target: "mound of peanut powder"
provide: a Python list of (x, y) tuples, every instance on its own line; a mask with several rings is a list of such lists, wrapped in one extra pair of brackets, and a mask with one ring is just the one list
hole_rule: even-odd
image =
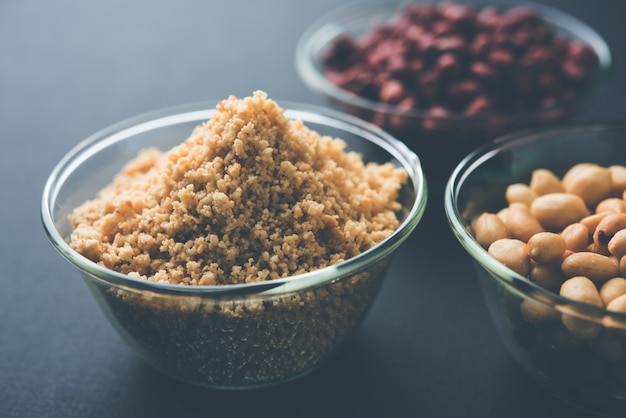
[(187, 140), (165, 152), (147, 148), (124, 167), (111, 184), (99, 191), (95, 198), (77, 207), (69, 217), (72, 227), (71, 246), (83, 255), (107, 268), (135, 277), (158, 282), (192, 285), (216, 285), (256, 282), (287, 277), (335, 264), (361, 253), (389, 236), (400, 225), (395, 213), (401, 207), (397, 200), (399, 189), (407, 180), (407, 172), (390, 164), (364, 163), (360, 154), (346, 151), (344, 140), (319, 135), (299, 121), (287, 118), (283, 110), (263, 92), (259, 91), (241, 100), (233, 96), (219, 103), (210, 120), (195, 128)]

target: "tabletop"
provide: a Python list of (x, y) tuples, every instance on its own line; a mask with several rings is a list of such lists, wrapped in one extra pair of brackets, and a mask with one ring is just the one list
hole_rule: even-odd
[[(185, 103), (222, 99), (232, 94), (243, 97), (260, 88), (277, 101), (326, 104), (305, 86), (295, 71), (294, 54), (298, 37), (311, 22), (340, 4), (340, 0), (291, 1), (283, 0), (234, 0), (218, 2), (195, 0), (110, 0), (103, 2), (71, 0), (5, 0), (0, 2), (0, 267), (0, 417), (192, 417), (211, 416), (368, 417), (560, 417), (564, 407), (542, 393), (509, 356), (488, 315), (471, 262), (455, 240), (443, 217), (441, 196), (433, 191), (423, 220), (397, 254), (377, 300), (359, 330), (337, 357), (314, 373), (290, 383), (266, 389), (239, 391), (222, 391), (199, 388), (173, 380), (143, 363), (114, 332), (76, 271), (47, 242), (39, 217), (41, 194), (48, 174), (65, 153), (87, 136), (115, 122), (144, 112)], [(623, 95), (626, 91), (626, 4), (620, 0), (542, 0), (585, 21), (605, 37), (614, 54), (615, 68), (606, 92), (579, 119), (625, 119)]]

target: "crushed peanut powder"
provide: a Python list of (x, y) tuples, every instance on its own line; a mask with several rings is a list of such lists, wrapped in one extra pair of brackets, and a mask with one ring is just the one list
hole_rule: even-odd
[(72, 226), (71, 247), (90, 259), (110, 269), (132, 276), (158, 282), (192, 285), (238, 284), (284, 278), (338, 263), (365, 251), (391, 234), (400, 225), (395, 213), (401, 205), (396, 201), (400, 187), (407, 181), (407, 172), (390, 164), (364, 163), (360, 154), (346, 151), (344, 140), (319, 135), (299, 121), (288, 119), (281, 108), (263, 92), (257, 91), (252, 96), (240, 100), (232, 96), (220, 103), (210, 120), (195, 129), (186, 141), (166, 152), (153, 149), (144, 150), (119, 173), (111, 184), (99, 192), (96, 197), (75, 209), (69, 218)]

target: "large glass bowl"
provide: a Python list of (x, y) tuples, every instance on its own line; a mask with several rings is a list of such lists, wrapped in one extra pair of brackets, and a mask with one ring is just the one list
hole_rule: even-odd
[(86, 139), (67, 154), (53, 170), (45, 186), (41, 210), (43, 225), (52, 244), (80, 273), (106, 316), (122, 338), (146, 361), (157, 369), (182, 381), (213, 388), (251, 388), (281, 383), (305, 374), (326, 362), (356, 329), (374, 301), (395, 251), (420, 221), (426, 205), (426, 186), (419, 159), (400, 142), (378, 128), (348, 115), (304, 105), (284, 103), (288, 118), (302, 120), (309, 128), (321, 134), (341, 138), (347, 142), (347, 149), (361, 153), (365, 162), (389, 162), (408, 171), (409, 179), (400, 192), (401, 209), (398, 214), (401, 224), (394, 233), (374, 247), (342, 263), (286, 279), (250, 284), (215, 286), (187, 286), (162, 284), (134, 278), (106, 269), (82, 256), (69, 246), (67, 240), (71, 232), (67, 214), (113, 180), (114, 175), (143, 148), (152, 147), (168, 150), (188, 137), (195, 126), (210, 118), (218, 102), (189, 105), (158, 111), (121, 122)]
[[(589, 106), (603, 89), (612, 70), (612, 59), (610, 50), (603, 38), (593, 29), (581, 21), (563, 12), (547, 6), (530, 2), (522, 3), (539, 11), (544, 20), (553, 25), (557, 34), (581, 41), (590, 46), (597, 56), (599, 64), (586, 88), (576, 93), (575, 97), (541, 108), (515, 112), (483, 111), (470, 115), (460, 112), (449, 112), (443, 115), (418, 107), (408, 108), (373, 100), (350, 92), (337, 86), (327, 77), (324, 58), (330, 48), (336, 40), (346, 34), (360, 40), (374, 28), (398, 15), (402, 7), (414, 3), (437, 3), (422, 0), (409, 2), (402, 0), (366, 0), (353, 3), (334, 10), (313, 22), (302, 34), (296, 48), (296, 68), (300, 77), (309, 88), (341, 110), (377, 124), (403, 141), (420, 156), (425, 172), (430, 180), (445, 182), (455, 166), (464, 156), (482, 144), (504, 134), (523, 128), (550, 124), (563, 121), (576, 115)], [(502, 0), (482, 1), (461, 0), (453, 3), (481, 6), (495, 6), (504, 10), (518, 6), (519, 2)]]
[[(515, 183), (528, 184), (533, 170), (546, 167), (561, 177), (568, 168), (578, 163), (589, 162), (604, 166), (623, 165), (626, 161), (626, 122), (577, 124), (545, 130), (524, 131), (503, 137), (483, 147), (466, 157), (453, 172), (445, 189), (445, 210), (450, 225), (457, 239), (473, 260), (488, 308), (504, 343), (516, 361), (548, 392), (583, 409), (608, 416), (624, 416), (626, 409), (626, 315), (562, 297), (557, 293), (543, 288), (516, 273), (492, 257), (474, 238), (471, 232), (471, 222), (479, 213), (488, 212), (494, 213), (507, 205), (504, 195), (507, 185)], [(572, 334), (564, 325), (564, 321), (573, 321), (594, 331), (590, 339)], [(522, 310), (540, 313), (534, 322)]]

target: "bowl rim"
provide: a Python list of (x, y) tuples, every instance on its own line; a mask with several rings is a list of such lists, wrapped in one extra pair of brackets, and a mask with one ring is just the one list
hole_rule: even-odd
[[(519, 113), (501, 113), (485, 111), (469, 115), (459, 112), (449, 112), (444, 116), (439, 116), (428, 113), (428, 109), (418, 108), (404, 108), (389, 104), (375, 101), (353, 94), (333, 84), (316, 65), (315, 54), (328, 44), (334, 37), (345, 32), (342, 26), (356, 19), (376, 19), (368, 21), (370, 26), (375, 22), (381, 22), (396, 16), (404, 5), (414, 3), (427, 3), (433, 0), (356, 0), (333, 10), (319, 17), (310, 24), (301, 35), (297, 42), (295, 57), (296, 70), (300, 77), (313, 91), (326, 96), (332, 100), (369, 111), (419, 119), (426, 117), (435, 117), (458, 121), (479, 121), (496, 118), (505, 119), (520, 118)], [(530, 1), (521, 4), (512, 0), (454, 0), (459, 4), (471, 4), (477, 6), (502, 6), (508, 9), (518, 7), (529, 7), (539, 11), (544, 19), (574, 39), (580, 40), (592, 47), (599, 59), (599, 65), (593, 77), (593, 84), (572, 102), (579, 103), (595, 98), (607, 84), (613, 72), (613, 59), (611, 49), (604, 38), (593, 28), (581, 20), (565, 12), (550, 6)], [(521, 114), (528, 119), (537, 119), (563, 109), (563, 102), (558, 102), (551, 106)]]
[(455, 168), (449, 178), (444, 191), (444, 209), (449, 225), (458, 241), (471, 257), (473, 261), (479, 264), (490, 273), (489, 277), (525, 299), (531, 299), (539, 303), (550, 306), (562, 312), (574, 313), (591, 318), (597, 318), (612, 317), (626, 324), (626, 313), (615, 312), (594, 305), (564, 297), (555, 292), (540, 286), (501, 263), (489, 254), (475, 239), (471, 233), (467, 230), (467, 226), (457, 208), (457, 198), (460, 190), (467, 176), (485, 161), (502, 151), (511, 148), (533, 137), (535, 141), (574, 131), (583, 132), (614, 130), (619, 130), (626, 133), (626, 121), (619, 120), (591, 121), (574, 122), (550, 128), (534, 128), (524, 129), (501, 136), (478, 148), (464, 158)]
[[(424, 213), (427, 201), (427, 184), (419, 157), (402, 142), (375, 125), (339, 111), (308, 104), (286, 101), (278, 101), (288, 118), (326, 125), (357, 135), (382, 148), (406, 170), (412, 184), (411, 193), (415, 193), (415, 200), (397, 229), (385, 239), (367, 250), (338, 264), (286, 278), (262, 282), (239, 284), (192, 286), (155, 282), (128, 276), (106, 268), (90, 260), (70, 247), (55, 225), (53, 210), (57, 195), (68, 175), (86, 159), (110, 144), (120, 141), (139, 133), (178, 123), (192, 122), (203, 123), (216, 111), (216, 106), (223, 100), (212, 100), (173, 106), (143, 113), (111, 125), (87, 137), (72, 148), (56, 165), (45, 182), (40, 205), (40, 217), (47, 237), (60, 254), (89, 278), (128, 288), (172, 295), (203, 295), (221, 297), (260, 294), (279, 294), (298, 291), (337, 281), (381, 260), (393, 252), (414, 230)], [(182, 137), (181, 142), (188, 137)]]

